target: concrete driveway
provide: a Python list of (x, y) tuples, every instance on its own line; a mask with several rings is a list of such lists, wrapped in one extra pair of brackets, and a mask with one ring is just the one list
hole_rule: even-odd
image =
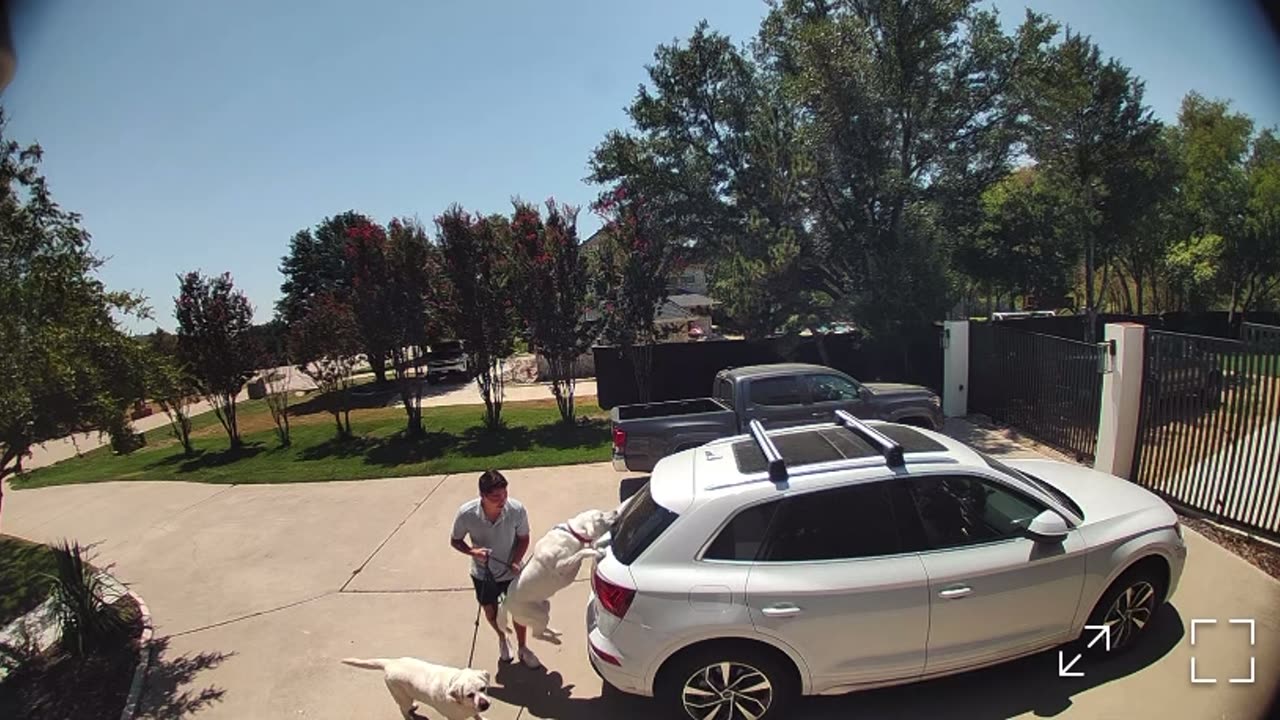
[[(340, 657), (413, 655), (452, 665), (466, 664), (476, 612), (464, 558), (447, 547), (447, 535), (455, 507), (475, 494), (475, 474), (296, 485), (213, 486), (160, 482), (108, 483), (16, 491), (6, 496), (3, 532), (43, 541), (73, 537), (90, 544), (149, 603), (162, 641), (146, 685), (145, 718), (395, 718), (398, 714), (377, 674), (340, 665)], [(1260, 718), (1280, 679), (1280, 584), (1203, 538), (1189, 531), (1190, 557), (1181, 587), (1143, 648), (1130, 657), (1099, 664), (1083, 660), (1072, 669), (1085, 671), (1082, 678), (1059, 678), (1057, 653), (1045, 653), (999, 667), (921, 684), (804, 701), (799, 708), (805, 718), (914, 717)], [(605, 695), (585, 656), (582, 614), (589, 588), (584, 578), (555, 599), (553, 623), (565, 633), (562, 646), (535, 643), (548, 670), (535, 672), (516, 666), (499, 671), (492, 693), (499, 701), (489, 718), (651, 718), (649, 702)], [(600, 464), (511, 471), (512, 493), (528, 505), (535, 535), (583, 508), (615, 506), (622, 477)], [(475, 654), (476, 667), (497, 668), (494, 637), (484, 626)], [(1217, 619), (1217, 625), (1199, 627), (1194, 649), (1188, 636), (1191, 619)], [(1199, 676), (1219, 678), (1216, 684), (1191, 684), (1190, 661), (1194, 654)], [(1227, 624), (1230, 619), (1254, 619), (1255, 645), (1250, 648), (1247, 626)], [(1256, 683), (1235, 685), (1226, 679), (1247, 676), (1252, 654)]]

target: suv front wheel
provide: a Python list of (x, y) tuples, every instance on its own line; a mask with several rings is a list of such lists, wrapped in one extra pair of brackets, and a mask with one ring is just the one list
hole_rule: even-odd
[(794, 669), (776, 653), (746, 644), (722, 643), (693, 649), (675, 657), (663, 669), (658, 679), (655, 696), (665, 709), (663, 717), (701, 719), (710, 717), (719, 720), (770, 720), (786, 717), (788, 708), (798, 693), (798, 683)]

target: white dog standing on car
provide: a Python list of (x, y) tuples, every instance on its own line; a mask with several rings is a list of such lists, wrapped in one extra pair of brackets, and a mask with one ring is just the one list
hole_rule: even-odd
[(499, 625), (505, 627), (505, 616), (509, 615), (518, 623), (527, 627), (535, 635), (556, 638), (560, 633), (549, 628), (550, 614), (550, 598), (556, 593), (572, 584), (585, 560), (601, 558), (603, 551), (596, 548), (598, 541), (609, 531), (617, 516), (617, 511), (588, 510), (549, 530), (534, 546), (530, 557), (499, 605)]
[(483, 719), (480, 713), (488, 709), (492, 703), (486, 693), (490, 680), (489, 672), (468, 668), (457, 668), (433, 664), (415, 658), (404, 657), (393, 659), (370, 659), (348, 658), (341, 661), (345, 664), (364, 669), (381, 670), (387, 687), (405, 718), (413, 718), (415, 702), (425, 704), (448, 720)]

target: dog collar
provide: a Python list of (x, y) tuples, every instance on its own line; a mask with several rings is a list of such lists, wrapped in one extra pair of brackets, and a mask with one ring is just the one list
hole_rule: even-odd
[(568, 533), (581, 543), (584, 545), (589, 545), (593, 542), (591, 540), (579, 534), (566, 524), (554, 526), (558, 529)]

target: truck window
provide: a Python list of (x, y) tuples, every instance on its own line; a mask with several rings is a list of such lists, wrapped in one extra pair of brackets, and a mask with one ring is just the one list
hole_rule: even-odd
[(781, 406), (802, 404), (808, 399), (805, 384), (800, 377), (792, 376), (785, 377), (767, 378), (750, 381), (750, 397), (752, 404), (770, 406)]
[(728, 378), (721, 377), (716, 379), (714, 388), (713, 397), (724, 402), (726, 404), (732, 406), (732, 385)]
[(813, 376), (812, 381), (812, 390), (814, 402), (852, 401), (860, 399), (858, 387), (852, 382), (845, 378), (835, 375), (824, 374)]

